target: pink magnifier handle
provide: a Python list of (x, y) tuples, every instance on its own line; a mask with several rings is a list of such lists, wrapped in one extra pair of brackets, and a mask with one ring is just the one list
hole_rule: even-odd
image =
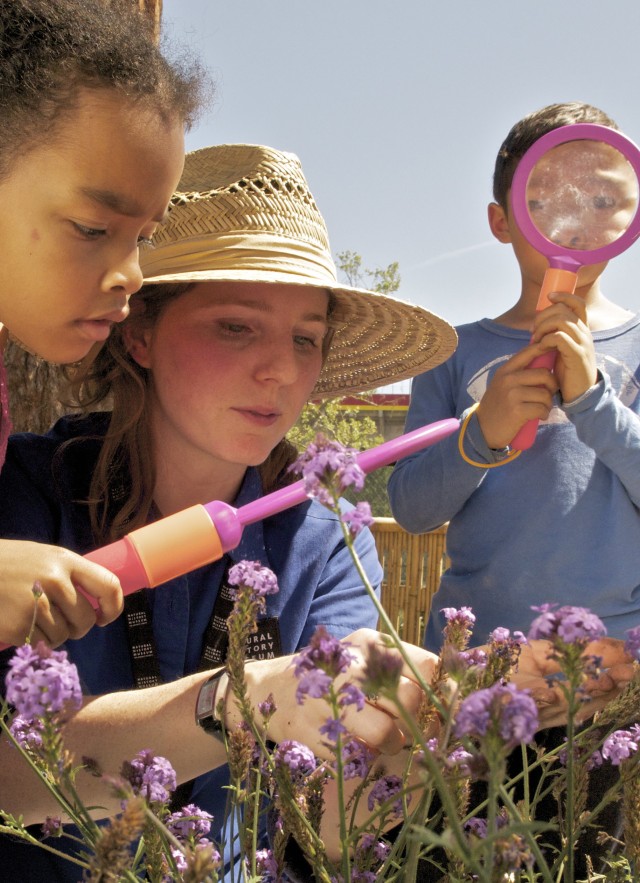
[[(555, 291), (559, 292), (574, 293), (577, 281), (577, 272), (555, 267), (550, 267), (545, 274), (537, 305), (538, 312), (551, 305), (548, 295)], [(511, 442), (511, 448), (523, 451), (529, 449), (534, 443), (538, 427), (539, 420), (531, 420), (524, 424)], [(530, 362), (529, 368), (536, 368), (543, 367), (553, 371), (556, 359), (556, 351), (550, 351), (537, 357)]]
[[(87, 558), (100, 564), (115, 573), (119, 578), (125, 595), (145, 587), (153, 587), (219, 559), (226, 552), (236, 548), (241, 539), (244, 526), (274, 515), (304, 501), (307, 495), (303, 480), (299, 481), (236, 509), (219, 501), (194, 506), (133, 531), (122, 539), (87, 554)], [(367, 473), (436, 443), (459, 429), (459, 421), (453, 417), (418, 429), (359, 454), (356, 459), (363, 471)]]

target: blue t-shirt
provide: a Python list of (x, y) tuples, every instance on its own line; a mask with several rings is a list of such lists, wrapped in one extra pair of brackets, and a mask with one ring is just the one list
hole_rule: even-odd
[[(459, 455), (457, 434), (398, 463), (388, 484), (392, 510), (399, 523), (412, 533), (424, 533), (448, 521), (447, 550), (452, 561), (433, 600), (425, 644), (432, 651), (441, 646), (442, 607), (470, 606), (476, 616), (475, 643), (482, 643), (497, 625), (526, 632), (535, 614), (530, 606), (548, 602), (589, 607), (603, 619), (609, 635), (620, 638), (640, 621), (640, 319), (636, 316), (622, 326), (593, 333), (597, 364), (603, 379), (579, 401), (564, 407), (558, 399), (546, 422), (540, 426), (534, 445), (513, 462), (487, 470), (467, 464)], [(414, 380), (406, 431), (442, 418), (459, 417), (482, 397), (495, 370), (528, 342), (530, 334), (487, 320), (458, 327), (459, 348), (446, 363)], [(471, 419), (465, 443), (472, 458), (487, 463), (494, 462), (474, 414)]]
[[(376, 627), (377, 613), (359, 578), (335, 515), (315, 501), (306, 501), (271, 518), (245, 527), (239, 547), (228, 554), (233, 561), (256, 560), (272, 569), (278, 578), (279, 592), (268, 597), (266, 616), (277, 618), (283, 656), (305, 647), (316, 628), (322, 624), (336, 637), (343, 637), (360, 627)], [(0, 537), (26, 539), (58, 544), (83, 554), (94, 547), (85, 503), (88, 484), (107, 419), (103, 414), (85, 418), (63, 418), (45, 437), (27, 434), (12, 436), (0, 478)], [(198, 670), (203, 639), (226, 565), (220, 560), (146, 592), (150, 604), (160, 672), (165, 683)], [(84, 638), (64, 645), (77, 666), (86, 695), (95, 695), (134, 687), (124, 617), (107, 626), (93, 628)], [(13, 879), (35, 881), (78, 881), (82, 873), (72, 863), (52, 857), (42, 850), (0, 836), (0, 866), (12, 868)], [(190, 801), (214, 815), (213, 837), (224, 819), (226, 766), (196, 779)], [(382, 575), (371, 531), (363, 530), (356, 539), (356, 548), (372, 584), (378, 592)], [(249, 469), (235, 504), (236, 508), (262, 496), (258, 471)], [(74, 442), (61, 453), (60, 446), (71, 438), (94, 434), (94, 440)]]

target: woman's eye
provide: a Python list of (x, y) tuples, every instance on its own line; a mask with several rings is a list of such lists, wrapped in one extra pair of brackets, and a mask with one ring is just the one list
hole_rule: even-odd
[(295, 335), (294, 340), (296, 345), (302, 348), (309, 349), (314, 349), (318, 347), (318, 342), (316, 338), (303, 335)]

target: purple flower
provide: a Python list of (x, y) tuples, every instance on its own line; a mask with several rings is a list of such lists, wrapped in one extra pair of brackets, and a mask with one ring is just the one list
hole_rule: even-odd
[(461, 651), (458, 658), (463, 662), (466, 668), (474, 668), (482, 670), (486, 668), (488, 659), (486, 651), (485, 651), (480, 648), (473, 648), (469, 650)]
[(467, 832), (473, 834), (477, 837), (482, 839), (486, 838), (487, 832), (487, 820), (480, 817), (473, 817), (466, 822), (464, 827)]
[(625, 641), (625, 651), (637, 661), (640, 661), (640, 625), (626, 631), (627, 637)]
[(448, 624), (456, 624), (468, 629), (472, 628), (475, 623), (476, 618), (470, 607), (464, 606), (458, 609), (451, 607), (440, 609)]
[(259, 874), (261, 874), (263, 883), (270, 883), (278, 878), (278, 864), (270, 849), (260, 849), (256, 851), (256, 868)]
[(606, 628), (600, 619), (587, 608), (571, 606), (565, 606), (557, 608), (555, 604), (545, 604), (532, 608), (541, 614), (533, 621), (528, 635), (528, 639), (544, 639), (553, 640), (557, 638), (566, 643), (586, 642), (606, 635)]
[[(392, 775), (382, 776), (374, 785), (369, 792), (368, 799), (368, 808), (371, 813), (377, 805), (381, 806), (401, 793), (402, 781), (398, 776)], [(398, 798), (392, 805), (391, 810), (392, 814), (398, 816), (402, 815), (402, 799)]]
[(354, 537), (365, 527), (371, 526), (374, 522), (371, 512), (370, 506), (368, 502), (359, 502), (354, 509), (344, 512), (341, 516), (342, 522), (348, 525), (351, 536)]
[(23, 718), (30, 720), (50, 714), (61, 712), (66, 707), (79, 708), (82, 703), (82, 695), (76, 666), (68, 660), (67, 651), (54, 651), (40, 641), (35, 648), (27, 644), (18, 648), (9, 663), (9, 671), (6, 678), (6, 698)]
[(446, 759), (447, 767), (457, 770), (461, 775), (466, 776), (470, 775), (470, 770), (469, 763), (472, 759), (472, 755), (463, 746), (459, 746), (453, 750)]
[(363, 743), (355, 739), (346, 742), (342, 747), (343, 775), (345, 780), (356, 778), (364, 779), (368, 774), (376, 755), (370, 748)]
[(169, 831), (177, 838), (184, 841), (191, 838), (197, 841), (205, 837), (210, 832), (213, 816), (193, 804), (187, 804), (178, 811), (169, 815), (166, 821), (166, 825)]
[(61, 819), (58, 817), (47, 817), (42, 826), (42, 833), (44, 837), (57, 837), (63, 835), (63, 828)]
[(312, 669), (301, 673), (295, 672), (299, 679), (296, 694), (296, 699), (299, 704), (303, 704), (306, 696), (313, 698), (326, 698), (329, 694), (333, 679), (326, 673), (319, 669)]
[(499, 682), (491, 687), (474, 692), (462, 701), (455, 721), (455, 733), (458, 738), (465, 736), (481, 738), (491, 731), (497, 733), (507, 748), (512, 748), (519, 743), (531, 741), (538, 727), (538, 714), (536, 704), (527, 691), (518, 690), (513, 684), (504, 684)]
[(320, 727), (319, 732), (327, 737), (330, 742), (337, 743), (338, 737), (348, 731), (340, 719), (330, 718)]
[(527, 637), (519, 630), (515, 630), (512, 637), (509, 629), (503, 627), (499, 627), (490, 632), (490, 643), (495, 644), (510, 644), (514, 642), (518, 644), (527, 644)]
[(256, 561), (240, 561), (229, 570), (229, 575), (228, 580), (230, 585), (235, 586), (247, 586), (253, 590), (254, 595), (261, 597), (277, 593), (278, 591), (278, 585), (276, 576), (269, 568)]
[(270, 693), (266, 700), (258, 703), (258, 709), (263, 718), (268, 719), (274, 714), (277, 708), (273, 695)]
[(166, 802), (176, 787), (176, 774), (170, 763), (166, 758), (154, 755), (149, 749), (139, 752), (131, 762), (124, 762), (121, 775), (131, 784), (135, 794), (140, 794), (151, 802)]
[(340, 493), (347, 487), (353, 485), (356, 490), (361, 490), (364, 484), (365, 474), (356, 461), (357, 452), (353, 449), (348, 448), (336, 441), (329, 440), (321, 435), (317, 435), (315, 442), (311, 443), (290, 468), (293, 472), (301, 473), (308, 496), (315, 498), (324, 505), (331, 507), (336, 506), (335, 495)]
[(276, 765), (281, 768), (286, 766), (293, 774), (306, 775), (316, 769), (316, 759), (310, 748), (299, 742), (292, 740), (283, 740), (277, 747), (274, 754)]
[(607, 759), (615, 766), (619, 766), (623, 760), (628, 759), (632, 754), (638, 750), (638, 743), (640, 740), (640, 725), (636, 724), (628, 730), (618, 730), (608, 736), (604, 741), (601, 752), (603, 758)]
[(365, 695), (359, 687), (352, 683), (348, 683), (341, 686), (339, 690), (338, 705), (342, 707), (354, 705), (359, 712), (363, 709), (365, 702)]
[(36, 750), (42, 748), (43, 744), (42, 736), (43, 724), (42, 720), (38, 718), (32, 720), (28, 720), (17, 714), (11, 722), (10, 729), (11, 733), (18, 744), (26, 750)]
[(319, 626), (314, 633), (308, 646), (298, 653), (293, 662), (295, 675), (299, 682), (296, 697), (299, 704), (303, 704), (305, 696), (313, 698), (320, 698), (328, 696), (333, 680), (340, 674), (346, 671), (355, 657), (349, 650), (348, 642), (338, 640), (330, 635), (324, 626)]

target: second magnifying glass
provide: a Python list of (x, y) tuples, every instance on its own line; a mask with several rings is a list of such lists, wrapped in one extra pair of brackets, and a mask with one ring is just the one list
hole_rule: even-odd
[[(556, 291), (572, 293), (575, 289), (578, 271), (584, 266), (608, 261), (629, 247), (640, 235), (640, 150), (632, 141), (618, 131), (596, 124), (573, 124), (556, 129), (537, 140), (521, 159), (515, 171), (511, 192), (511, 206), (515, 223), (530, 245), (547, 258), (549, 266), (544, 278), (537, 306), (538, 311), (550, 306), (549, 293)], [(510, 444), (516, 450), (527, 450), (535, 439), (538, 421), (531, 421), (522, 427)], [(530, 367), (553, 367), (556, 356), (554, 351), (534, 359)]]

